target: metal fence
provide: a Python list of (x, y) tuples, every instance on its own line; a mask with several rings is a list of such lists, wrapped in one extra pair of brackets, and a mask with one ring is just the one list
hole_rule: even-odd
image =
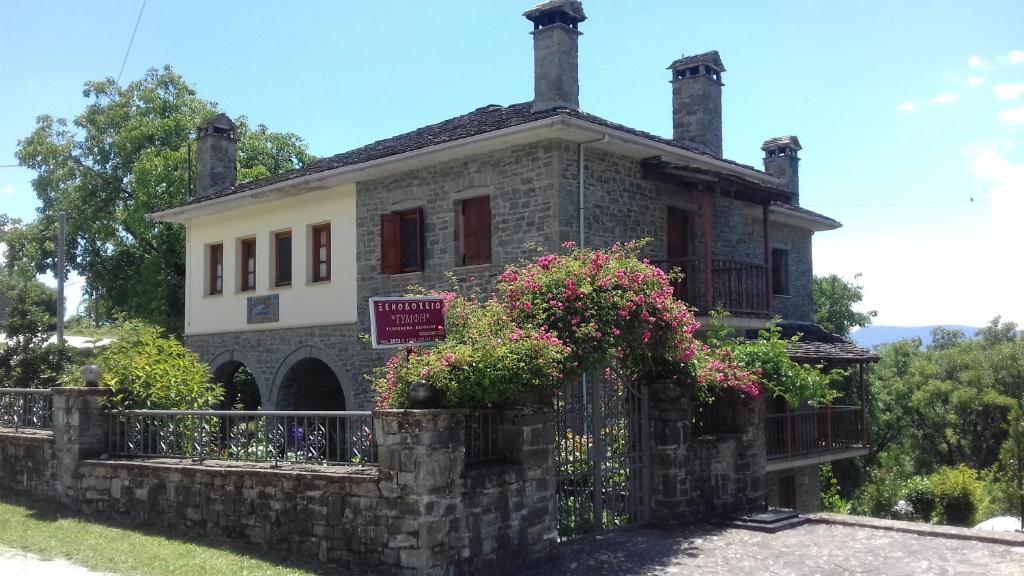
[(0, 424), (1, 428), (52, 430), (53, 424), (52, 411), (52, 392), (48, 389), (34, 389), (0, 388)]
[(256, 462), (324, 464), (374, 464), (377, 460), (376, 443), (373, 433), (372, 411), (301, 412), (297, 411), (197, 411), (128, 410), (108, 413), (110, 419), (108, 453), (115, 456), (170, 457)]
[(466, 414), (465, 435), (465, 456), (467, 465), (482, 463), (505, 461), (509, 456), (502, 448), (500, 440), (499, 415), (496, 411), (479, 411)]

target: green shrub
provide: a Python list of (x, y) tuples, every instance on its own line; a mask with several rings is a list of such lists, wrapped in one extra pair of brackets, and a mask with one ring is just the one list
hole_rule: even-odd
[(843, 499), (840, 495), (839, 490), (839, 484), (833, 472), (831, 463), (827, 463), (819, 466), (819, 477), (821, 489), (821, 501), (822, 509), (826, 512), (845, 514), (849, 514), (851, 511), (852, 503)]
[(906, 477), (900, 468), (893, 466), (869, 468), (866, 482), (858, 491), (853, 500), (851, 508), (855, 514), (884, 518), (893, 518), (898, 516), (897, 505), (901, 498), (903, 491), (903, 485)]
[(982, 483), (979, 479), (976, 471), (962, 465), (955, 468), (943, 467), (930, 476), (929, 480), (934, 490), (937, 504), (937, 516), (940, 522), (944, 524), (959, 526), (970, 526), (975, 518), (982, 489)]
[(916, 476), (907, 481), (903, 498), (913, 509), (915, 518), (924, 521), (931, 521), (937, 506), (937, 499), (935, 491), (931, 483), (927, 477), (920, 476)]
[(108, 401), (108, 406), (115, 409), (210, 409), (222, 399), (223, 391), (221, 387), (212, 383), (209, 368), (193, 353), (185, 348), (177, 339), (165, 336), (161, 329), (138, 321), (127, 321), (121, 325), (115, 341), (97, 355), (96, 362), (103, 370), (102, 385), (113, 389), (113, 394)]

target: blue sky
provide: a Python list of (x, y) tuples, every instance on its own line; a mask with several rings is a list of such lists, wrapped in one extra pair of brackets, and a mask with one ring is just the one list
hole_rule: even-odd
[[(863, 274), (867, 307), (879, 310), (879, 324), (983, 323), (997, 314), (1024, 324), (1022, 235), (1024, 211), (1024, 1), (779, 2), (586, 0), (580, 45), (581, 108), (609, 119), (665, 136), (672, 135), (668, 64), (680, 55), (718, 49), (724, 61), (724, 148), (727, 157), (760, 167), (760, 143), (767, 137), (796, 133), (802, 143), (801, 203), (843, 221), (843, 229), (815, 235), (815, 273)], [(137, 79), (146, 68), (171, 63), (199, 92), (232, 116), (242, 114), (275, 130), (298, 132), (316, 155), (329, 155), (493, 103), (508, 104), (532, 98), (532, 46), (529, 23), (519, 15), (532, 4), (518, 1), (270, 2), (148, 0), (122, 80)], [(117, 75), (142, 1), (46, 2), (3, 0), (0, 17), (0, 164), (13, 164), (17, 140), (31, 132), (36, 114), (73, 116), (83, 109), (82, 82)], [(0, 211), (31, 219), (36, 205), (27, 169), (0, 167)]]

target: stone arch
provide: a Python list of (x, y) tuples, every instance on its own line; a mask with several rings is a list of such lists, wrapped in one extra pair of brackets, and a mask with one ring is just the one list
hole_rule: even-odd
[[(304, 345), (291, 352), (279, 366), (275, 374), (269, 398), (273, 401), (275, 410), (346, 410), (354, 406), (354, 399), (346, 378), (347, 373), (335, 357), (321, 347), (314, 345)], [(303, 403), (313, 399), (318, 401), (312, 406)]]
[[(214, 381), (218, 383), (225, 388), (225, 397), (219, 409), (231, 409), (241, 393), (243, 406), (247, 409), (257, 409), (261, 408), (267, 395), (256, 375), (256, 366), (247, 354), (238, 350), (226, 350), (218, 354), (208, 363), (211, 368)], [(248, 371), (255, 385), (248, 393), (233, 388), (235, 377), (239, 370), (244, 369)]]

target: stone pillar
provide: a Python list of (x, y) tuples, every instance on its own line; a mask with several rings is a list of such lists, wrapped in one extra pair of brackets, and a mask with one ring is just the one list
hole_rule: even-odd
[(375, 432), (378, 444), (379, 483), (382, 497), (395, 503), (387, 509), (386, 544), (383, 560), (403, 573), (422, 575), (451, 574), (458, 560), (458, 551), (467, 547), (462, 515), (461, 498), (465, 451), (465, 412), (456, 410), (383, 410), (375, 414)]
[(738, 494), (745, 495), (739, 505), (750, 510), (763, 510), (766, 500), (766, 442), (765, 415), (768, 395), (764, 394), (759, 398), (752, 401), (741, 402), (736, 409), (737, 423), (740, 434), (736, 454), (735, 470)]
[(686, 522), (694, 519), (688, 517), (688, 503), (691, 497), (688, 479), (685, 470), (686, 448), (691, 439), (691, 412), (690, 401), (681, 384), (670, 380), (648, 383), (650, 424), (651, 516), (653, 521), (661, 523)]
[(101, 401), (112, 393), (111, 389), (103, 388), (65, 387), (67, 388), (52, 388), (53, 396), (53, 426), (55, 453), (57, 468), (58, 493), (62, 503), (77, 498), (76, 473), (79, 461), (100, 457), (107, 451), (109, 421), (103, 412)]
[(508, 458), (510, 462), (516, 463), (521, 469), (525, 495), (514, 540), (514, 564), (524, 567), (540, 565), (548, 560), (557, 539), (557, 487), (555, 441), (555, 418), (550, 402), (501, 412), (499, 445), (509, 448)]

